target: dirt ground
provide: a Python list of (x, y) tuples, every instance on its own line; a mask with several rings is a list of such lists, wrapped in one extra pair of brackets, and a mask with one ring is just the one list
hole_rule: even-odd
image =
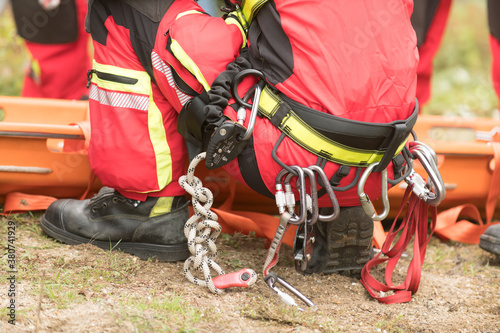
[[(384, 305), (371, 298), (358, 279), (337, 275), (302, 275), (295, 271), (290, 247), (282, 247), (280, 261), (274, 271), (317, 304), (317, 311), (302, 310), (283, 304), (262, 279), (262, 267), (266, 253), (265, 240), (241, 235), (220, 235), (217, 244), (219, 253), (216, 260), (228, 273), (247, 267), (259, 273), (257, 283), (248, 289), (238, 288), (227, 289), (221, 296), (212, 295), (207, 288), (194, 285), (183, 276), (183, 263), (164, 263), (139, 260), (132, 256), (114, 251), (104, 251), (90, 245), (70, 246), (58, 243), (44, 235), (38, 224), (39, 215), (15, 218), (16, 228), (15, 251), (17, 268), (15, 288), (16, 315), (15, 326), (8, 324), (9, 281), (2, 277), (0, 287), (2, 294), (0, 332), (284, 332), (500, 332), (500, 258), (481, 250), (478, 246), (451, 242), (445, 243), (434, 237), (429, 246), (419, 289), (409, 303)], [(7, 244), (7, 223), (13, 217), (0, 219), (3, 233), (2, 248)], [(4, 272), (8, 273), (6, 250), (1, 261)], [(381, 267), (374, 272), (379, 278), (384, 271)], [(394, 273), (402, 277), (404, 266)]]

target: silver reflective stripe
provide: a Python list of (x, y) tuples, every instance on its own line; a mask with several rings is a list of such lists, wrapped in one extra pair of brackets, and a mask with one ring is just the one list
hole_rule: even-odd
[(193, 97), (186, 94), (179, 90), (175, 83), (169, 66), (167, 66), (157, 53), (154, 50), (151, 55), (153, 67), (160, 72), (165, 76), (170, 87), (174, 89), (177, 95), (179, 102), (183, 105)]
[(149, 106), (149, 96), (139, 95), (129, 93), (110, 91), (105, 90), (101, 89), (94, 84), (92, 84), (90, 91), (89, 98), (98, 102), (102, 105), (104, 105), (121, 108), (126, 108), (147, 111)]

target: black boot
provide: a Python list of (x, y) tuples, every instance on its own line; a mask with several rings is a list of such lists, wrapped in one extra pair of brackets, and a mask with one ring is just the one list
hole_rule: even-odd
[(494, 254), (500, 255), (500, 224), (495, 224), (488, 227), (484, 233), (484, 234), (480, 236), (479, 247), (485, 250)]
[(94, 198), (85, 200), (64, 199), (58, 200), (51, 204), (41, 219), (41, 225), (44, 232), (56, 239), (71, 245), (89, 243), (108, 250), (115, 249), (134, 255), (142, 259), (155, 258), (161, 261), (175, 261), (187, 259), (190, 254), (187, 245), (187, 241), (183, 231), (184, 225), (189, 217), (187, 200), (184, 196), (172, 197), (148, 197), (146, 201), (137, 201), (126, 198), (113, 189), (104, 186)]
[[(315, 233), (315, 241), (313, 244), (313, 253), (310, 260), (307, 263), (307, 267), (303, 272), (307, 274), (318, 273), (323, 273), (327, 274), (336, 273), (348, 276), (356, 277), (360, 277), (361, 269), (373, 256), (372, 242), (373, 236), (373, 221), (365, 213), (361, 206), (354, 207), (341, 207), (339, 217), (331, 222), (323, 222), (319, 221), (314, 225)], [(325, 215), (329, 215), (326, 211), (321, 213)]]

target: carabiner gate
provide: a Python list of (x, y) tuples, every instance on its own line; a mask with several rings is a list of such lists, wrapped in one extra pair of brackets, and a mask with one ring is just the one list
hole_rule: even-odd
[(367, 180), (373, 169), (380, 163), (376, 162), (368, 166), (360, 178), (357, 189), (358, 196), (362, 206), (366, 214), (375, 221), (381, 221), (387, 217), (389, 213), (390, 207), (388, 196), (387, 173), (387, 169), (381, 170), (381, 193), (383, 204), (384, 209), (382, 213), (377, 215), (375, 208), (373, 204), (370, 200), (368, 196), (364, 191), (364, 187)]
[[(284, 303), (288, 305), (298, 306), (294, 299), (288, 294), (282, 291), (276, 287), (276, 283), (279, 283), (281, 285), (307, 305), (312, 308), (316, 309), (317, 308), (315, 304), (295, 288), (288, 283), (284, 280), (278, 277), (275, 272), (270, 272), (264, 279), (267, 284), (272, 290), (278, 294)], [(297, 307), (302, 311), (305, 311), (301, 307)]]
[(405, 180), (412, 189), (415, 194), (426, 203), (432, 206), (438, 206), (445, 197), (446, 195), (446, 190), (444, 184), (437, 166), (437, 157), (434, 151), (428, 146), (422, 142), (414, 141), (410, 147), (410, 153), (416, 156), (417, 160), (421, 163), (429, 177), (426, 183), (417, 173), (412, 172)]
[(323, 185), (326, 190), (332, 204), (333, 212), (329, 215), (324, 215), (318, 214), (318, 220), (325, 222), (329, 222), (335, 220), (338, 216), (340, 212), (340, 207), (338, 201), (331, 185), (328, 178), (324, 172), (322, 168), (316, 165), (312, 165), (308, 167), (310, 169), (321, 177)]

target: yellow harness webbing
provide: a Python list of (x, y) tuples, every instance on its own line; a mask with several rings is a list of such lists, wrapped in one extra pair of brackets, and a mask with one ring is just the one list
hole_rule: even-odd
[(239, 22), (244, 30), (246, 31), (249, 27), (255, 15), (259, 10), (268, 0), (243, 0), (241, 6), (242, 7), (237, 7), (237, 9), (229, 14), (233, 15)]
[[(266, 86), (260, 95), (259, 112), (272, 122), (285, 134), (296, 143), (308, 151), (329, 161), (350, 166), (366, 166), (381, 161), (385, 153), (385, 150), (368, 150), (350, 147), (330, 139), (321, 134), (309, 125), (284, 103), (282, 99)], [(396, 151), (393, 157), (400, 153), (404, 147), (408, 138), (405, 138)], [(277, 119), (282, 119), (280, 123), (275, 123)]]

